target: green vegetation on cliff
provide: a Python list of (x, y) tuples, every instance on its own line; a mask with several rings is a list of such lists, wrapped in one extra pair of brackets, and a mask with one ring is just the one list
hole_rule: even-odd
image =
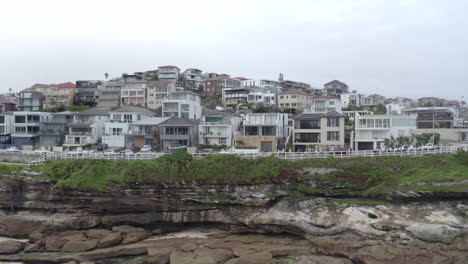
[[(297, 161), (288, 161), (272, 158), (244, 159), (234, 155), (208, 155), (201, 159), (195, 160), (188, 153), (178, 152), (155, 160), (141, 161), (115, 160), (70, 160), (49, 162), (37, 168), (43, 172), (42, 177), (55, 180), (58, 186), (69, 188), (77, 188), (101, 191), (114, 184), (120, 185), (137, 183), (142, 184), (151, 184), (178, 181), (197, 181), (203, 183), (253, 184), (268, 181), (288, 181), (293, 182), (300, 181), (304, 177), (313, 178), (324, 185), (312, 187), (300, 182), (297, 189), (300, 192), (311, 194), (328, 190), (328, 186), (338, 185), (359, 196), (379, 196), (390, 191), (403, 190), (454, 191), (468, 189), (465, 182), (461, 184), (456, 183), (468, 179), (468, 153), (460, 152), (455, 155), (432, 155), (417, 157), (343, 158), (313, 159)], [(320, 175), (301, 175), (302, 168), (334, 168), (338, 171)], [(436, 184), (438, 182), (455, 182), (452, 186)]]

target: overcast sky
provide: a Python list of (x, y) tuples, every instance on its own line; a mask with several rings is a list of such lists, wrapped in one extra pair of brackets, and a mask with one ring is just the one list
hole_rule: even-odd
[(287, 0), (199, 0), (195, 1), (175, 0), (124, 1), (118, 0), (85, 0), (75, 1), (53, 0), (17, 0), (2, 2), (0, 13), (0, 92), (6, 92), (9, 88), (18, 91), (37, 83), (50, 83), (103, 78), (105, 71), (114, 77), (122, 74), (156, 69), (160, 65), (172, 64), (184, 69), (192, 67), (208, 72), (228, 73), (232, 76), (277, 79), (280, 72), (288, 79), (305, 82), (320, 88), (328, 81), (338, 79), (364, 94), (377, 93), (387, 96), (405, 96), (410, 97), (437, 96), (455, 99), (468, 98), (468, 1), (464, 0)]

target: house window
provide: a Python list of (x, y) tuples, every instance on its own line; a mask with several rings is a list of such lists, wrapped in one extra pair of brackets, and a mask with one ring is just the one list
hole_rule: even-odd
[(222, 145), (226, 145), (226, 141), (227, 142), (226, 138), (219, 138), (219, 144)]
[(18, 133), (25, 133), (26, 131), (26, 127), (15, 127), (15, 132)]
[(112, 135), (121, 135), (122, 133), (122, 128), (112, 128)]
[(269, 126), (267, 127), (262, 127), (262, 135), (265, 136), (275, 136), (275, 127), (273, 126)]
[(245, 129), (245, 135), (258, 135), (258, 127), (254, 126), (246, 126)]
[(5, 123), (5, 116), (0, 116), (0, 123), (3, 124)]
[(26, 117), (24, 116), (15, 116), (15, 123), (26, 123)]
[(335, 131), (331, 131), (333, 132), (327, 132), (327, 140), (330, 141), (339, 141), (339, 132)]
[(327, 126), (330, 127), (338, 127), (339, 125), (339, 117), (328, 117), (327, 120)]

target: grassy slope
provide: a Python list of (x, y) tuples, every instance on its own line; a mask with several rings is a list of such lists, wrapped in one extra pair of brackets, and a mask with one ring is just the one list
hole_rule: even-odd
[[(434, 182), (444, 182), (468, 180), (468, 153), (460, 153), (456, 155), (437, 155), (411, 158), (405, 157), (392, 157), (337, 159), (314, 159), (290, 162), (273, 158), (243, 159), (233, 155), (209, 155), (199, 160), (192, 160), (190, 155), (180, 152), (156, 160), (138, 161), (77, 160), (57, 161), (45, 164), (37, 168), (44, 172), (42, 177), (57, 180), (57, 186), (103, 191), (111, 184), (146, 183), (155, 183), (172, 181), (193, 180), (213, 182), (240, 183), (259, 183), (270, 179), (279, 180), (296, 180), (298, 171), (302, 167), (338, 168), (340, 171), (317, 177), (325, 181), (334, 182), (348, 186), (355, 194), (367, 196), (379, 196), (389, 191), (402, 190), (439, 190), (443, 191), (468, 190), (468, 186), (461, 184), (456, 184), (452, 186), (442, 186), (430, 185)], [(359, 185), (351, 179), (336, 178), (341, 174), (346, 174), (359, 178)], [(319, 191), (309, 186), (299, 186), (298, 190)], [(0, 172), (7, 174), (12, 168), (0, 166)], [(428, 183), (421, 186), (414, 184), (419, 182)]]

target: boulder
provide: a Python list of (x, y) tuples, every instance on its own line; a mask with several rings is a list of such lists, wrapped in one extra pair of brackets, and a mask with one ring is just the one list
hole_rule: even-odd
[(111, 233), (107, 235), (99, 241), (98, 247), (101, 248), (109, 247), (117, 245), (121, 243), (122, 241), (122, 234), (119, 232), (111, 232)]
[(134, 233), (128, 233), (124, 234), (124, 237), (122, 243), (123, 245), (137, 242), (145, 239), (149, 237), (151, 235), (147, 232), (136, 232)]
[(92, 240), (71, 240), (66, 243), (65, 244), (62, 248), (61, 251), (68, 252), (82, 252), (91, 250), (96, 248), (98, 244), (98, 240), (94, 239), (90, 239)]
[(300, 256), (297, 262), (295, 263), (300, 264), (350, 264), (354, 263), (351, 260), (343, 258), (338, 257), (326, 256), (313, 255), (310, 255), (306, 256)]
[(97, 239), (101, 239), (113, 233), (112, 232), (112, 231), (105, 229), (90, 229), (85, 232), (86, 237), (91, 238)]
[(11, 216), (2, 216), (0, 223), (0, 235), (12, 237), (22, 237), (26, 238), (29, 234), (42, 228), (42, 222), (27, 219), (23, 217)]
[(409, 226), (407, 229), (410, 232), (416, 237), (421, 240), (428, 242), (440, 242), (449, 244), (453, 242), (455, 238), (463, 234), (463, 230), (458, 228), (451, 227), (447, 225), (439, 224), (435, 224), (417, 223)]
[(198, 246), (196, 244), (192, 243), (186, 243), (180, 246), (180, 250), (186, 252), (191, 252), (198, 248)]
[(40, 242), (36, 242), (34, 243), (30, 243), (25, 246), (24, 251), (27, 252), (39, 252), (43, 250), (43, 246)]
[(196, 258), (192, 263), (195, 264), (215, 264), (219, 263), (213, 257), (208, 255), (209, 256), (201, 256)]
[(0, 241), (0, 254), (14, 254), (19, 252), (24, 249), (22, 248), (24, 247), (23, 244), (15, 240), (6, 240), (4, 241)]
[(67, 241), (67, 240), (62, 237), (58, 236), (50, 236), (46, 238), (45, 243), (45, 247), (46, 251), (51, 251), (53, 252), (60, 251), (63, 246)]
[(170, 263), (173, 264), (193, 264), (193, 262), (195, 258), (195, 254), (190, 252), (184, 252), (176, 250), (173, 250), (170, 256)]
[(45, 235), (37, 231), (30, 233), (28, 236), (30, 242), (34, 242), (39, 241), (45, 238)]
[(148, 263), (151, 264), (165, 264), (169, 263), (170, 254), (174, 249), (171, 247), (162, 247), (164, 248), (158, 247), (149, 247), (151, 248), (147, 248), (148, 254), (150, 256), (148, 259)]

